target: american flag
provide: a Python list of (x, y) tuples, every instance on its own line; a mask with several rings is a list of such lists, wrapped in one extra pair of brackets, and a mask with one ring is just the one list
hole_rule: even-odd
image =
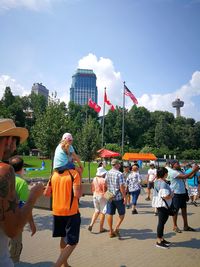
[(124, 93), (127, 97), (128, 95), (134, 103), (134, 104), (138, 104), (138, 101), (131, 91), (128, 89), (126, 85), (124, 85)]

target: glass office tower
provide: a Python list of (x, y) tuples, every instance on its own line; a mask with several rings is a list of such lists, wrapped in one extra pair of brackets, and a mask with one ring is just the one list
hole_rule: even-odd
[(95, 102), (97, 103), (98, 95), (96, 83), (96, 76), (93, 70), (85, 69), (77, 69), (76, 73), (72, 76), (72, 84), (70, 90), (70, 101), (72, 101), (75, 103), (82, 105), (84, 105), (88, 103), (88, 99), (90, 98)]

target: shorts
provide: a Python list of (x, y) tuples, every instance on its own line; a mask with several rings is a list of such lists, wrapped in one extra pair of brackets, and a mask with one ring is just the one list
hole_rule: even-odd
[(178, 211), (179, 209), (186, 208), (186, 198), (185, 194), (174, 194), (174, 196), (172, 200), (174, 206), (177, 210)]
[(148, 190), (149, 189), (153, 189), (154, 187), (154, 182), (148, 182), (147, 185)]
[(110, 215), (114, 215), (116, 211), (117, 208), (117, 210), (119, 215), (124, 215), (125, 213), (125, 209), (124, 200), (122, 199), (120, 200), (116, 200), (108, 201), (107, 204), (107, 209), (106, 213)]
[(189, 196), (198, 196), (198, 186), (189, 186), (188, 192)]
[(104, 197), (100, 196), (93, 196), (93, 200), (95, 211), (95, 212), (99, 212), (103, 214), (106, 214), (106, 207), (107, 201)]
[(54, 215), (53, 218), (53, 237), (62, 237), (64, 238), (64, 242), (69, 245), (75, 245), (79, 242), (80, 228), (81, 220), (80, 213), (70, 216), (58, 216)]

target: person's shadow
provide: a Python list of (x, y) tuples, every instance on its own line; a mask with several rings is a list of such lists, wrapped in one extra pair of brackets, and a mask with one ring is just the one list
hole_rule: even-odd
[(15, 264), (15, 267), (52, 267), (54, 263), (49, 261), (45, 261), (45, 262), (32, 263), (24, 262), (20, 262)]

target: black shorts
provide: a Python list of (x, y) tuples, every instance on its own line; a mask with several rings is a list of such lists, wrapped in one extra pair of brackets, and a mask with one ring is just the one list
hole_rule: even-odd
[(185, 194), (174, 194), (174, 196), (172, 200), (173, 202), (174, 207), (178, 210), (182, 208), (186, 208), (186, 199)]
[(148, 190), (149, 189), (153, 189), (154, 187), (154, 182), (148, 182), (147, 185)]
[(77, 244), (79, 242), (80, 226), (81, 222), (80, 213), (70, 216), (53, 216), (53, 237), (63, 237), (66, 244), (73, 245)]

